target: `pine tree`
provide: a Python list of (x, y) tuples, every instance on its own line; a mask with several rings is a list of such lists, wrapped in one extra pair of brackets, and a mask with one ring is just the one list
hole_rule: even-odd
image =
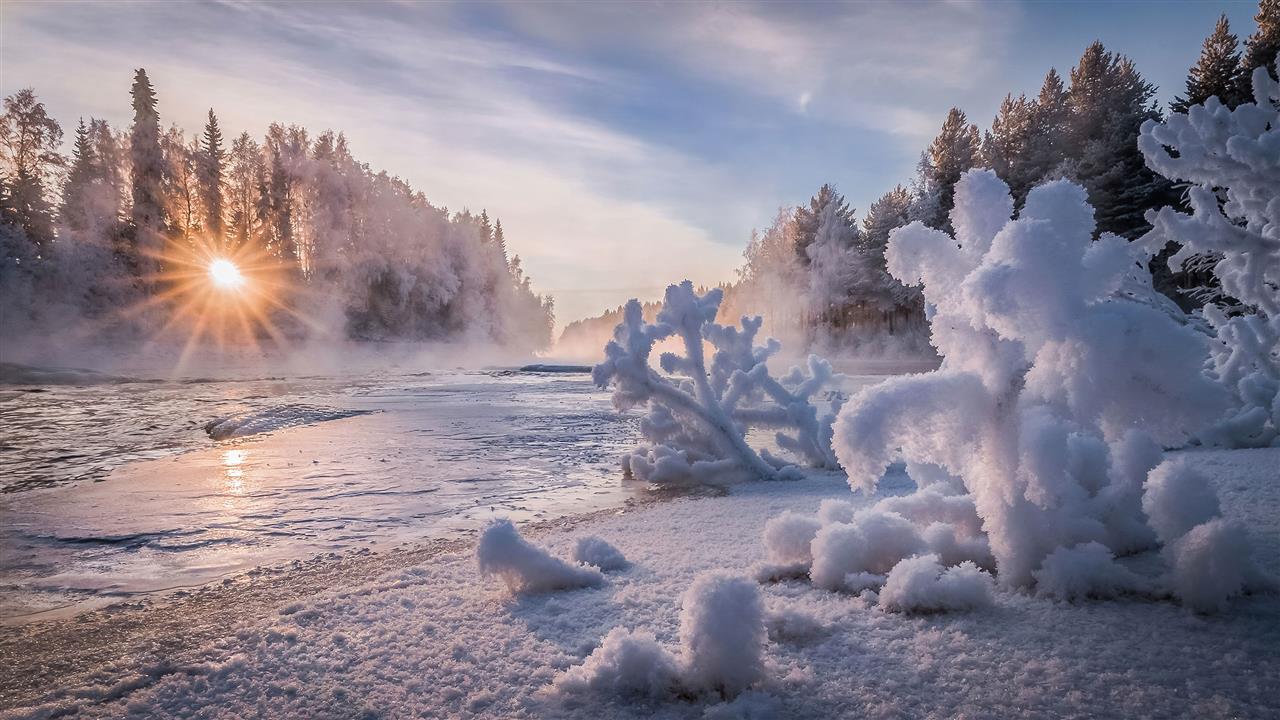
[(134, 117), (130, 135), (130, 156), (131, 162), (130, 181), (132, 197), (131, 215), (135, 241), (131, 259), (137, 272), (146, 277), (156, 270), (166, 224), (163, 187), (166, 173), (155, 93), (144, 69), (137, 69), (131, 92)]
[(509, 264), (507, 247), (505, 241), (504, 231), (502, 225), (501, 220), (497, 219), (495, 222), (493, 235), (494, 241), (498, 248), (505, 263)]
[(1024, 197), (1038, 177), (1035, 169), (1031, 164), (1031, 145), (1035, 131), (1035, 104), (1022, 95), (1015, 98), (1011, 95), (1006, 95), (994, 120), (990, 131), (984, 134), (982, 145), (982, 158), (985, 165), (995, 171), (1010, 187), (1015, 199)]
[(29, 242), (37, 248), (53, 240), (53, 209), (46, 192), (56, 170), (65, 163), (57, 151), (63, 135), (61, 126), (48, 115), (42, 102), (38, 101), (33, 89), (26, 88), (4, 99), (4, 114), (0, 118), (0, 144), (4, 149), (3, 206), (4, 216), (22, 227)]
[(820, 226), (822, 212), (834, 199), (838, 199), (837, 209), (840, 216), (849, 223), (853, 223), (853, 211), (849, 209), (832, 185), (824, 184), (810, 200), (808, 206), (799, 206), (794, 213), (795, 235), (795, 252), (802, 266), (808, 266), (809, 262), (808, 248), (816, 239)]
[(1109, 52), (1096, 40), (1086, 49), (1078, 65), (1072, 69), (1068, 101), (1070, 113), (1067, 135), (1070, 149), (1068, 174), (1084, 186), (1095, 209), (1098, 231), (1114, 233), (1130, 239), (1136, 238), (1149, 228), (1144, 219), (1146, 210), (1166, 204), (1173, 200), (1172, 185), (1147, 168), (1135, 140), (1143, 121), (1161, 118), (1154, 101), (1155, 88), (1144, 80), (1129, 58)]
[(204, 225), (207, 232), (216, 242), (221, 243), (223, 238), (223, 171), (226, 155), (222, 145), (223, 139), (214, 111), (210, 108), (204, 132), (199, 163), (200, 192), (204, 213)]
[(493, 241), (493, 229), (491, 221), (487, 214), (487, 210), (482, 209), (479, 219), (480, 238), (482, 243), (487, 244)]
[(72, 154), (71, 164), (63, 186), (60, 218), (70, 231), (80, 233), (84, 232), (94, 224), (91, 207), (92, 187), (98, 175), (98, 164), (93, 141), (88, 127), (82, 117), (78, 124)]
[(1252, 74), (1257, 67), (1266, 67), (1273, 79), (1278, 78), (1277, 55), (1280, 51), (1280, 0), (1260, 0), (1258, 13), (1254, 16), (1257, 27), (1256, 31), (1246, 40), (1238, 77), (1240, 85), (1238, 96), (1241, 102), (1251, 102), (1253, 98), (1252, 83)]
[(1189, 69), (1184, 95), (1175, 98), (1170, 105), (1171, 112), (1185, 113), (1191, 105), (1201, 104), (1210, 97), (1216, 96), (1222, 103), (1233, 108), (1242, 101), (1239, 95), (1240, 82), (1239, 78), (1241, 55), (1238, 49), (1238, 37), (1230, 32), (1229, 22), (1225, 13), (1220, 16), (1213, 32), (1204, 42), (1201, 53), (1195, 65)]
[(965, 112), (953, 107), (949, 112), (939, 134), (930, 145), (922, 162), (920, 172), (924, 191), (935, 200), (929, 211), (929, 217), (922, 218), (926, 225), (948, 231), (950, 227), (949, 214), (954, 204), (954, 187), (963, 172), (978, 165), (980, 160), (980, 138), (978, 128), (968, 122)]

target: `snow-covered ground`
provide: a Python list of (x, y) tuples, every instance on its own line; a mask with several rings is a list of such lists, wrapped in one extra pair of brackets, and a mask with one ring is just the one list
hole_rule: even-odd
[[(301, 602), (288, 602), (267, 616), (162, 659), (122, 656), (68, 687), (48, 688), (39, 702), (12, 709), (8, 717), (42, 717), (75, 707), (86, 717), (889, 717), (1275, 717), (1280, 708), (1280, 604), (1274, 594), (1234, 599), (1227, 613), (1201, 617), (1170, 601), (1127, 599), (1066, 604), (999, 590), (993, 608), (928, 616), (891, 613), (849, 594), (824, 591), (797, 580), (761, 586), (769, 629), (764, 682), (734, 699), (632, 696), (553, 689), (556, 676), (582, 662), (614, 627), (652, 633), (661, 644), (678, 645), (681, 594), (704, 572), (720, 569), (743, 574), (764, 555), (760, 535), (766, 520), (787, 509), (813, 513), (822, 499), (837, 496), (863, 505), (871, 500), (849, 492), (842, 476), (818, 474), (802, 481), (736, 486), (728, 496), (679, 499), (529, 533), (529, 539), (569, 559), (579, 538), (595, 535), (618, 547), (631, 563), (595, 587), (513, 596), (497, 578), (480, 579), (471, 547), (435, 556), (429, 562)], [(1280, 573), (1280, 449), (1178, 452), (1213, 478), (1226, 514), (1249, 524), (1266, 570)], [(910, 481), (892, 471), (881, 486), (881, 495), (906, 492)], [(192, 628), (202, 625), (199, 615), (185, 619)]]

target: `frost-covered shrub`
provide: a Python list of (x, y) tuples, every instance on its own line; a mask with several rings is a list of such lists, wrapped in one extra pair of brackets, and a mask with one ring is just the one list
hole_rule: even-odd
[(1280, 445), (1280, 84), (1270, 77), (1265, 67), (1256, 69), (1252, 78), (1254, 101), (1231, 110), (1214, 97), (1182, 114), (1171, 114), (1164, 122), (1146, 121), (1137, 142), (1150, 168), (1172, 180), (1191, 183), (1188, 196), (1193, 212), (1190, 216), (1167, 207), (1147, 215), (1154, 228), (1142, 239), (1155, 253), (1174, 241), (1182, 247), (1169, 261), (1176, 270), (1192, 256), (1220, 258), (1212, 268), (1224, 295), (1243, 304), (1240, 314), (1228, 313), (1229, 308), (1208, 304), (1202, 311), (1217, 336), (1212, 355), (1212, 372), (1235, 393), (1234, 408), (1202, 438), (1208, 441), (1234, 446)]
[(593, 536), (580, 538), (575, 545), (574, 560), (580, 563), (593, 566), (603, 571), (621, 570), (630, 566), (622, 552), (601, 538)]
[(728, 697), (734, 696), (765, 676), (763, 651), (766, 638), (763, 605), (756, 585), (745, 578), (716, 572), (699, 576), (682, 596), (680, 639), (686, 678), (691, 685), (720, 693)]
[(992, 605), (993, 580), (991, 576), (969, 561), (944, 569), (936, 555), (929, 554), (905, 559), (893, 566), (879, 594), (879, 604), (886, 610), (911, 613), (969, 610)]
[(681, 601), (680, 649), (678, 655), (657, 642), (652, 634), (615, 628), (583, 663), (560, 674), (553, 682), (553, 689), (565, 694), (596, 692), (615, 695), (642, 694), (661, 699), (676, 694), (688, 697), (711, 695), (732, 698), (763, 678), (765, 670), (763, 652), (767, 636), (763, 604), (756, 585), (744, 578), (715, 572), (698, 576), (683, 595)]
[[(699, 296), (689, 281), (668, 287), (655, 323), (644, 322), (641, 304), (634, 299), (626, 305), (623, 318), (605, 349), (605, 360), (593, 368), (593, 379), (600, 387), (614, 386), (613, 403), (621, 411), (643, 404), (649, 407), (640, 427), (646, 442), (624, 458), (626, 472), (639, 479), (658, 484), (725, 484), (743, 480), (774, 479), (791, 474), (797, 460), (811, 467), (834, 469), (838, 466), (830, 446), (832, 413), (820, 416), (810, 399), (834, 377), (829, 363), (811, 354), (805, 368), (794, 368), (782, 379), (771, 376), (765, 362), (781, 348), (775, 340), (758, 347), (755, 342), (761, 318), (742, 318), (740, 328), (714, 322), (723, 295), (718, 288)], [(755, 451), (745, 440), (749, 427), (774, 428), (777, 445), (795, 460)], [(664, 376), (649, 365), (655, 343), (674, 337), (683, 343), (685, 355), (664, 352), (659, 359)], [(709, 365), (706, 359), (705, 343), (715, 348)]]
[[(1083, 189), (1064, 180), (1032, 189), (1016, 220), (1007, 186), (990, 171), (969, 171), (957, 183), (952, 236), (916, 223), (893, 232), (887, 255), (890, 272), (907, 284), (922, 284), (934, 343), (944, 360), (935, 372), (887, 380), (852, 397), (835, 424), (834, 448), (853, 488), (873, 491), (887, 466), (901, 458), (922, 478), (920, 495), (937, 492), (937, 497), (898, 499), (894, 513), (954, 527), (953, 539), (973, 538), (977, 520), (993, 555), (1001, 585), (1030, 588), (1043, 562), (1056, 550), (1096, 541), (1115, 554), (1154, 547), (1156, 538), (1141, 511), (1142, 486), (1148, 472), (1161, 461), (1162, 446), (1181, 444), (1226, 408), (1226, 392), (1200, 371), (1207, 353), (1205, 337), (1143, 299), (1152, 294), (1142, 249), (1108, 233), (1093, 241), (1094, 218)], [(814, 541), (814, 581), (833, 582), (823, 564), (846, 567), (861, 563), (820, 560), (825, 527)], [(1092, 563), (1101, 583), (1112, 574), (1110, 563)], [(938, 548), (952, 551), (940, 529), (928, 534)], [(867, 553), (851, 542), (841, 553)]]
[(603, 576), (595, 569), (570, 564), (553, 556), (544, 549), (527, 542), (508, 519), (498, 519), (489, 524), (481, 535), (476, 551), (479, 570), (483, 576), (499, 576), (512, 593), (535, 593), (583, 587), (594, 587), (603, 584)]

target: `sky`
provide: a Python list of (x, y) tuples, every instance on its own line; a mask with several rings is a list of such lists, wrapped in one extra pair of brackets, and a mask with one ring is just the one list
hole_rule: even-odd
[(24, 2), (0, 1), (0, 93), (31, 86), (69, 134), (78, 117), (100, 117), (123, 129), (131, 120), (128, 92), (134, 68), (145, 67), (157, 91), (162, 121), (197, 133), (209, 108), (217, 111), (225, 135), (263, 134), (272, 121), (345, 131), (355, 157), (405, 179), (437, 205), (496, 215), (539, 292), (554, 295), (559, 325), (618, 306), (631, 296), (657, 300), (666, 284), (689, 278), (700, 284), (732, 279), (752, 229), (766, 227), (779, 207), (804, 202), (823, 182), (834, 182), (860, 214), (882, 193), (911, 179), (918, 158), (953, 105), (986, 128), (1006, 92), (1034, 94), (1050, 66), (1066, 74), (1092, 39), (1130, 57), (1167, 103), (1180, 90), (1203, 40), (1222, 11), (1242, 38), (1252, 32), (1256, 2), (730, 3), (474, 3)]

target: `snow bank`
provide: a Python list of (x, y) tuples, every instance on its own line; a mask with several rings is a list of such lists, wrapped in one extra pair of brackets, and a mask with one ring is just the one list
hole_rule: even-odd
[(574, 560), (580, 563), (593, 566), (604, 572), (624, 569), (630, 566), (623, 553), (603, 539), (593, 536), (579, 538), (575, 546)]
[[(698, 296), (689, 281), (669, 286), (655, 323), (644, 322), (641, 303), (632, 299), (624, 309), (623, 319), (605, 349), (606, 360), (593, 368), (593, 379), (600, 387), (614, 386), (613, 403), (620, 412), (641, 404), (649, 408), (640, 425), (646, 442), (624, 458), (624, 471), (640, 480), (664, 485), (727, 484), (740, 481), (794, 477), (797, 465), (833, 469), (838, 466), (830, 445), (833, 412), (820, 415), (810, 400), (834, 377), (829, 363), (811, 354), (804, 368), (795, 367), (781, 379), (770, 375), (766, 362), (781, 349), (773, 339), (758, 347), (754, 342), (763, 320), (743, 317), (739, 328), (714, 322), (723, 296), (719, 288)], [(751, 426), (775, 430), (774, 440), (787, 457), (756, 451), (745, 440)], [(649, 366), (654, 344), (676, 337), (683, 343), (685, 355), (663, 352), (659, 363), (666, 376)], [(706, 357), (706, 344), (714, 349), (709, 366)]]
[(536, 593), (584, 587), (595, 587), (603, 584), (604, 577), (595, 569), (573, 565), (553, 556), (545, 550), (526, 541), (507, 518), (494, 521), (484, 530), (477, 545), (476, 556), (481, 576), (498, 576), (512, 593)]
[(993, 581), (991, 576), (969, 561), (944, 569), (936, 555), (928, 554), (902, 560), (893, 567), (879, 593), (879, 604), (886, 610), (911, 613), (968, 610), (991, 606), (993, 602)]

